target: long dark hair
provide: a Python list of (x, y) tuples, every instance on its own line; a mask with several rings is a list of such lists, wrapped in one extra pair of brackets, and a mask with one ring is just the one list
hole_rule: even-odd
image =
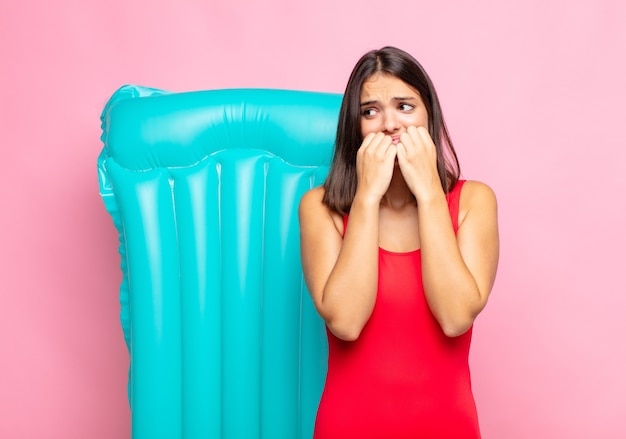
[(398, 78), (417, 91), (425, 104), (428, 116), (428, 129), (436, 147), (437, 157), (437, 167), (442, 186), (447, 194), (455, 186), (460, 176), (460, 166), (446, 126), (438, 98), (433, 83), (421, 65), (409, 54), (397, 48), (388, 46), (381, 49), (371, 51), (362, 56), (355, 66), (348, 81), (340, 109), (334, 156), (327, 179), (324, 184), (325, 192), (323, 202), (332, 210), (342, 215), (348, 214), (357, 188), (356, 159), (357, 151), (362, 143), (360, 97), (363, 83), (377, 73), (389, 74)]

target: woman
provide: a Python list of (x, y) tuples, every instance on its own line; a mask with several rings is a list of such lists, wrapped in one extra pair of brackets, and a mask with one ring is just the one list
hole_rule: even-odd
[(316, 420), (314, 439), (421, 438), (480, 438), (476, 409), (471, 389), (468, 359), (473, 321), (485, 306), (495, 278), (499, 249), (496, 200), (491, 188), (477, 181), (459, 181), (459, 166), (432, 82), (418, 62), (409, 54), (391, 46), (367, 53), (359, 60), (350, 76), (340, 111), (335, 153), (327, 181), (305, 194), (300, 204), (301, 248), (305, 280), (317, 310), (327, 324), (329, 348), (328, 373)]

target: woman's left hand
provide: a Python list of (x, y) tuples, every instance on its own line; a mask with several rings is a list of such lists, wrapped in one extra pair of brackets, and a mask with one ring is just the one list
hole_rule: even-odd
[(398, 163), (403, 176), (409, 188), (418, 201), (427, 199), (442, 188), (437, 169), (437, 152), (433, 141), (425, 127), (421, 126), (417, 127), (411, 125), (400, 137), (400, 141), (397, 146), (397, 153)]

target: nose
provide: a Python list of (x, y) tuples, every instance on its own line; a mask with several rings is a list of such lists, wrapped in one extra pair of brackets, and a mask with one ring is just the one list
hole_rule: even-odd
[(393, 133), (397, 131), (400, 127), (398, 119), (394, 112), (390, 112), (386, 111), (388, 112), (384, 112), (383, 121), (383, 131), (387, 133)]

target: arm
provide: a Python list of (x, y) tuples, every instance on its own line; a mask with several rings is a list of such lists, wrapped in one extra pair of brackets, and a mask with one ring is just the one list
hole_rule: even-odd
[(472, 325), (475, 319), (485, 306), (494, 282), (498, 262), (499, 246), (497, 219), (497, 208), (495, 196), (489, 187), (479, 182), (466, 182), (461, 193), (459, 229), (455, 237), (445, 196), (438, 196), (420, 203), (418, 216), (419, 224), (422, 261), (423, 283), (427, 300), (432, 311), (447, 336), (456, 336), (465, 333)]
[(376, 297), (378, 273), (378, 204), (355, 201), (350, 216), (350, 224), (344, 239), (337, 225), (342, 223), (342, 218), (328, 209), (322, 202), (323, 188), (317, 188), (306, 193), (301, 202), (299, 211), (301, 234), (301, 252), (304, 276), (316, 309), (334, 335), (345, 340), (356, 340), (372, 312)]
[(450, 336), (457, 336), (465, 333), (485, 306), (494, 281), (498, 262), (499, 246), (497, 219), (497, 208), (495, 196), (488, 186), (477, 182), (467, 182), (463, 188), (460, 201), (459, 228), (455, 237), (445, 196), (436, 171), (436, 155), (435, 148), (426, 129), (410, 127), (401, 138), (402, 143), (398, 149), (398, 159), (404, 178), (418, 201), (418, 215), (424, 291), (431, 311), (446, 334)]
[(396, 151), (390, 137), (379, 134), (366, 136), (357, 154), (357, 172), (358, 182), (356, 194), (350, 210), (350, 225), (342, 239), (342, 218), (322, 203), (323, 188), (316, 188), (306, 193), (300, 203), (299, 212), (301, 236), (301, 255), (306, 283), (317, 310), (333, 334), (344, 340), (355, 340), (370, 317), (375, 304), (378, 282), (379, 211), (381, 198), (387, 189), (392, 175)]

